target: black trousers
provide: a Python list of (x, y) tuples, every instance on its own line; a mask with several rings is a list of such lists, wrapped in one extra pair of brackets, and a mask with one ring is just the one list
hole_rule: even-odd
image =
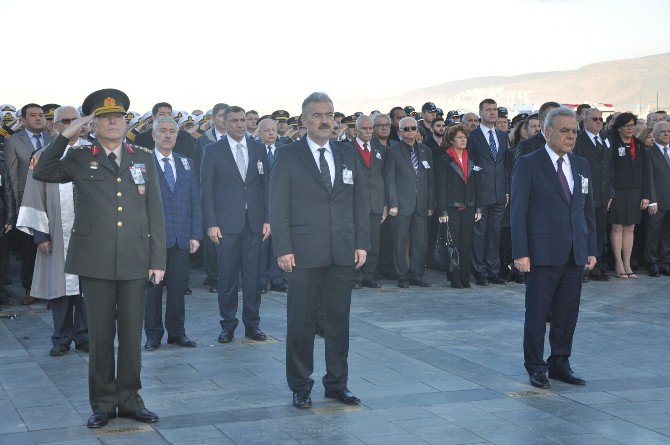
[[(395, 273), (398, 278), (410, 275), (422, 277), (424, 272), (425, 259), (427, 248), (427, 217), (417, 215), (415, 211), (412, 215), (408, 216), (399, 215), (391, 217), (392, 221), (394, 260)], [(409, 263), (408, 265), (406, 254), (406, 246), (409, 238), (410, 243), (409, 258)]]
[(354, 271), (354, 281), (359, 282), (363, 280), (372, 280), (376, 277), (379, 260), (380, 248), (381, 214), (370, 212), (370, 240), (371, 248), (366, 258), (366, 261), (362, 267)]
[(473, 239), (472, 246), (473, 250), (472, 254), (473, 262), (472, 268), (477, 276), (487, 277), (493, 275), (498, 275), (500, 271), (500, 259), (499, 255), (500, 237), (503, 217), (505, 210), (505, 204), (494, 204), (482, 208), (482, 217), (474, 226)]
[(278, 264), (277, 258), (274, 256), (271, 236), (261, 242), (261, 248), (259, 266), (259, 279), (261, 287), (270, 284), (282, 284), (284, 281), (284, 274)]
[(378, 259), (377, 270), (378, 275), (382, 275), (391, 278), (395, 278), (394, 255), (393, 244), (392, 221), (393, 217), (388, 216), (380, 226), (379, 257)]
[[(91, 407), (94, 412), (112, 412), (117, 408), (122, 412), (129, 412), (144, 408), (144, 403), (138, 392), (140, 388), (142, 322), (144, 313), (147, 279), (115, 281), (85, 277), (81, 277), (84, 298), (89, 329), (89, 396)], [(118, 329), (118, 359), (115, 364), (114, 339)]]
[(645, 244), (646, 253), (647, 267), (658, 266), (665, 268), (670, 267), (670, 211), (660, 209), (655, 215), (647, 215)]
[(597, 241), (597, 266), (590, 272), (597, 275), (602, 270), (607, 270), (606, 261), (603, 261), (603, 256), (604, 248), (607, 238), (607, 220), (608, 212), (607, 207), (601, 206), (595, 208), (596, 231)]
[(234, 332), (239, 322), (236, 316), (238, 305), (238, 294), (240, 271), (242, 279), (243, 302), (242, 321), (246, 328), (253, 328), (258, 327), (260, 319), (259, 309), (260, 305), (259, 259), (262, 237), (261, 233), (252, 233), (247, 219), (243, 232), (239, 234), (230, 235), (224, 234), (217, 248), (219, 263), (218, 299), (221, 321), (221, 328)]
[[(565, 265), (556, 267), (539, 266), (531, 264), (531, 271), (525, 275), (526, 288), (525, 305), (524, 341), (523, 342), (525, 367), (529, 374), (548, 371), (559, 372), (570, 369), (569, 358), (571, 354), (573, 338), (578, 316), (584, 269), (584, 265), (576, 265), (571, 251), (569, 260)], [(544, 360), (544, 341), (547, 317), (551, 313), (549, 340), (551, 348), (551, 354), (547, 361)]]
[(9, 248), (9, 238), (8, 234), (3, 234), (0, 238), (0, 286), (4, 286), (6, 281), (8, 277), (8, 270), (10, 249)]
[(75, 346), (80, 346), (88, 341), (88, 326), (84, 301), (82, 295), (73, 295), (69, 296), (64, 296), (50, 300), (54, 327), (54, 331), (51, 338), (54, 346), (61, 344), (69, 347), (74, 340)]
[[(164, 279), (157, 285), (147, 290), (144, 321), (144, 329), (147, 339), (161, 340), (166, 329), (169, 338), (175, 338), (185, 335), (184, 323), (185, 317), (184, 287), (186, 283), (185, 279), (189, 260), (189, 250), (180, 249), (176, 243), (173, 247), (167, 249), (166, 254), (167, 265)], [(165, 329), (162, 318), (162, 296), (165, 286), (167, 290), (165, 317)]]
[(288, 386), (293, 391), (311, 391), (314, 382), (311, 376), (313, 369), (313, 354), (317, 312), (317, 307), (320, 302), (323, 319), (323, 329), (325, 344), (326, 375), (322, 379), (325, 390), (339, 390), (347, 386), (348, 376), (349, 320), (354, 268), (350, 266), (339, 266), (331, 265), (322, 268), (302, 269), (294, 269), (288, 275), (286, 358), (286, 371)]
[[(203, 268), (207, 276), (211, 280), (218, 281), (219, 273), (219, 267), (217, 250), (217, 246), (210, 240), (208, 236), (204, 236), (201, 244), (203, 263)], [(207, 228), (204, 228), (204, 234), (207, 235)]]
[(463, 211), (459, 211), (454, 206), (447, 209), (449, 228), (453, 241), (459, 252), (459, 270), (451, 274), (451, 282), (455, 284), (459, 283), (463, 284), (470, 283), (471, 275), (472, 255), (472, 237), (473, 233), (475, 209), (474, 207), (466, 207)]
[(21, 283), (26, 292), (29, 292), (31, 288), (35, 262), (37, 245), (35, 245), (33, 236), (25, 233), (19, 230), (16, 231), (21, 255)]

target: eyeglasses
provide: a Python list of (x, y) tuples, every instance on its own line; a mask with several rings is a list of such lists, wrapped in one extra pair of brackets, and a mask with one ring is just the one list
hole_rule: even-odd
[(374, 129), (371, 127), (360, 127), (359, 130), (364, 131), (371, 131)]
[(63, 118), (65, 119), (61, 119), (57, 121), (56, 122), (56, 123), (60, 123), (68, 125), (75, 120), (77, 119), (75, 118)]
[(376, 128), (382, 128), (382, 129), (386, 128), (390, 128), (391, 125), (389, 124), (377, 124), (373, 126)]
[(417, 130), (417, 126), (406, 126), (408, 127), (404, 127), (401, 129), (405, 132), (415, 131)]
[(634, 125), (630, 124), (626, 125), (622, 125), (620, 128), (624, 129), (628, 129), (629, 130), (634, 128)]
[(595, 117), (590, 119), (594, 122), (603, 122), (603, 119), (601, 118)]

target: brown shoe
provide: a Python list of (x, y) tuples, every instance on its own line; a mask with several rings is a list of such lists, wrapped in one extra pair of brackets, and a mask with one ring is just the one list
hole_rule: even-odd
[(34, 304), (37, 300), (37, 299), (31, 296), (27, 293), (26, 294), (23, 299), (21, 304), (24, 305), (30, 305)]

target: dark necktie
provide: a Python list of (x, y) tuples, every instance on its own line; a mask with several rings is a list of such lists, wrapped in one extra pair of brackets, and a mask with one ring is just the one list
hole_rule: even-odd
[(563, 171), (562, 166), (564, 160), (561, 156), (557, 161), (557, 174), (563, 190), (565, 197), (569, 203), (571, 199), (571, 193), (569, 185), (566, 177)]
[(173, 170), (168, 158), (164, 157), (162, 160), (164, 163), (164, 172), (167, 183), (171, 192), (174, 192), (176, 182)]
[(602, 144), (601, 144), (597, 135), (595, 136), (594, 137), (594, 141), (596, 148), (602, 148)]
[(668, 146), (667, 146), (663, 148), (664, 154), (665, 159), (669, 166), (670, 166), (670, 156), (669, 152), (670, 150)]
[(36, 141), (36, 150), (41, 150), (43, 147), (41, 140), (41, 134), (36, 134), (32, 137), (34, 137)]
[(368, 142), (364, 142), (364, 150), (367, 154), (369, 151), (368, 146)]
[(322, 179), (323, 180), (328, 192), (331, 193), (332, 191), (332, 185), (330, 171), (329, 166), (325, 157), (325, 148), (319, 148), (320, 155), (319, 158), (319, 166)]
[(489, 145), (490, 149), (493, 159), (497, 159), (497, 154), (498, 152), (497, 145), (493, 136), (493, 130), (488, 130), (489, 136)]
[(114, 170), (114, 172), (118, 174), (119, 170), (119, 167), (117, 163), (116, 162), (117, 156), (112, 152), (110, 152), (108, 156), (108, 158), (110, 161)]
[(274, 163), (274, 156), (272, 152), (271, 145), (268, 145), (267, 148), (267, 157), (269, 165), (272, 167)]
[(419, 166), (418, 157), (414, 148), (412, 148), (410, 152), (410, 156), (411, 162), (415, 172), (415, 175), (418, 175), (418, 168)]

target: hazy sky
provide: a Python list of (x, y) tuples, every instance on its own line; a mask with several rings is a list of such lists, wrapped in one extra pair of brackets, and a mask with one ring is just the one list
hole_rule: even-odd
[(66, 0), (60, 2), (0, 0), (4, 41), (10, 36), (14, 44), (6, 44), (2, 64), (0, 102), (19, 106), (29, 101), (79, 105), (92, 90), (113, 86), (129, 94), (132, 109), (143, 113), (159, 100), (169, 100), (177, 110), (207, 109), (219, 101), (268, 112), (280, 107), (296, 113), (304, 96), (316, 90), (328, 92), (335, 102), (367, 97), (372, 108), (375, 98), (388, 97), (414, 89), (470, 77), (574, 69), (589, 63), (669, 52), (670, 46), (665, 36), (670, 16), (670, 2), (666, 0), (600, 0), (562, 1), (541, 0), (385, 1), (205, 1), (116, 0), (109, 2)]

